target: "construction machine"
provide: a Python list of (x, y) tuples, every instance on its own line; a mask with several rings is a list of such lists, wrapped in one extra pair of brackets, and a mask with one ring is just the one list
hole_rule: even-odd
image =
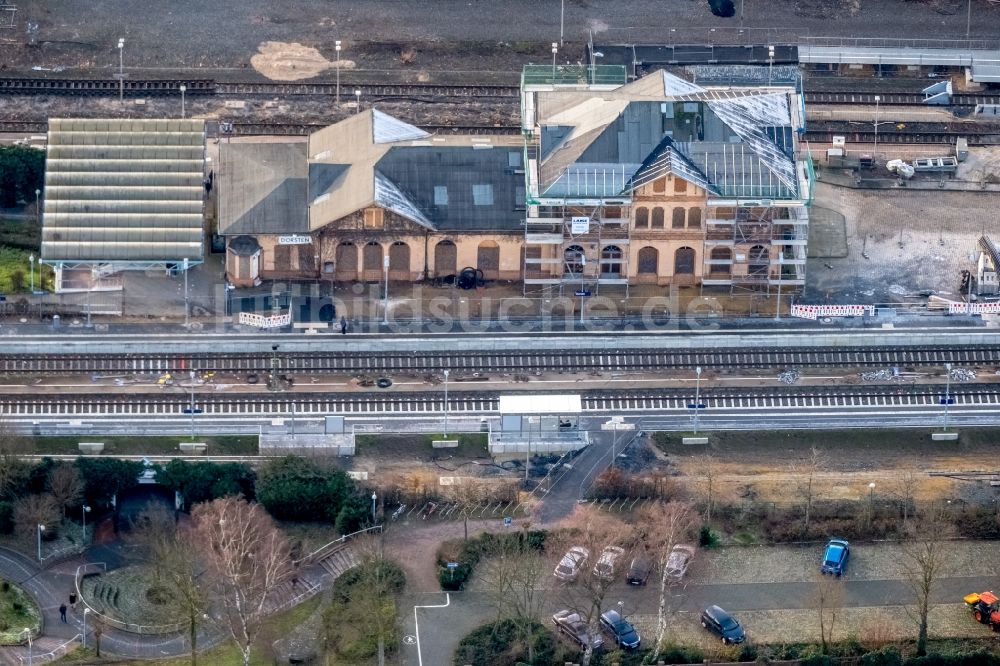
[(985, 591), (978, 593), (972, 593), (964, 597), (964, 600), (974, 617), (980, 623), (989, 625), (993, 631), (1000, 631), (1000, 598), (991, 591)]

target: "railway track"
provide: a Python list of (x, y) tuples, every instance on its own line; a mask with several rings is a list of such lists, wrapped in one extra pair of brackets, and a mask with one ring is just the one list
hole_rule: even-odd
[[(911, 132), (887, 132), (879, 131), (877, 138), (879, 144), (910, 145), (954, 144), (959, 137), (965, 137), (970, 146), (1000, 145), (1000, 132), (992, 133), (981, 133), (965, 131)], [(874, 131), (828, 130), (808, 130), (805, 134), (806, 140), (821, 143), (831, 143), (834, 136), (844, 136), (847, 143), (873, 143), (877, 137)]]
[(359, 374), (423, 373), (443, 371), (494, 373), (561, 372), (638, 372), (685, 368), (728, 369), (732, 368), (773, 369), (816, 367), (844, 367), (848, 368), (938, 366), (948, 363), (965, 366), (996, 366), (1000, 357), (1000, 348), (993, 346), (963, 346), (959, 347), (840, 348), (797, 350), (773, 349), (723, 349), (708, 351), (645, 350), (478, 353), (454, 352), (424, 352), (409, 354), (334, 352), (261, 354), (257, 353), (105, 355), (0, 355), (0, 373), (34, 375), (79, 374), (145, 374), (180, 373), (192, 370), (203, 372), (260, 373), (272, 368), (272, 362), (285, 374), (336, 373)]
[[(258, 123), (234, 122), (234, 135), (248, 136), (253, 135), (270, 136), (274, 135), (289, 136), (296, 136), (307, 135), (328, 126), (328, 123)], [(521, 131), (520, 127), (516, 125), (504, 126), (475, 126), (465, 125), (461, 126), (443, 125), (417, 125), (422, 129), (433, 134), (448, 134), (446, 133), (485, 135), (520, 135)]]
[[(901, 385), (830, 387), (704, 388), (699, 398), (707, 409), (746, 411), (774, 409), (917, 408), (939, 407), (944, 389), (939, 385)], [(293, 413), (300, 416), (338, 414), (440, 414), (446, 410), (442, 393), (345, 393), (245, 394), (195, 393), (196, 414), (223, 416), (262, 416)], [(26, 395), (0, 395), (0, 412), (12, 417), (95, 416), (161, 416), (190, 414), (191, 395), (185, 391), (164, 394)], [(687, 411), (693, 396), (690, 389), (584, 391), (581, 395), (583, 412), (598, 413)], [(458, 414), (490, 414), (499, 411), (499, 394), (495, 391), (473, 392), (449, 392), (448, 412)], [(1000, 407), (1000, 385), (977, 385), (952, 386), (953, 407)]]
[[(830, 105), (834, 104), (845, 105), (876, 105), (875, 97), (879, 96), (879, 105), (893, 105), (924, 106), (925, 96), (921, 93), (875, 92), (861, 92), (851, 91), (811, 92), (807, 90), (804, 94), (806, 105), (817, 104)], [(1000, 96), (996, 95), (960, 93), (952, 95), (950, 107), (973, 107), (979, 104), (1000, 104)], [(936, 106), (930, 108), (942, 108)]]

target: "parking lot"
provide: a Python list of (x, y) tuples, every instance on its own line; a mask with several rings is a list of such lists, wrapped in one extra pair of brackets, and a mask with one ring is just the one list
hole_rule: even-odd
[[(715, 650), (722, 644), (699, 626), (698, 615), (702, 608), (715, 603), (731, 611), (744, 625), (751, 641), (761, 643), (819, 641), (819, 624), (815, 581), (823, 546), (731, 547), (699, 551), (683, 584), (670, 588), (668, 638), (677, 642)], [(834, 631), (835, 640), (853, 636), (862, 641), (913, 638), (917, 628), (905, 605), (914, 597), (907, 584), (902, 551), (898, 544), (854, 544), (846, 575), (842, 577), (844, 609), (839, 613)], [(929, 628), (931, 637), (990, 637), (990, 629), (973, 621), (961, 600), (966, 593), (995, 588), (1000, 582), (995, 575), (1000, 563), (1000, 543), (956, 541), (950, 544), (947, 567), (935, 587)], [(420, 610), (420, 640), (424, 663), (447, 663), (461, 637), (474, 627), (495, 617), (481, 581), (474, 578), (467, 591), (451, 593), (448, 607)], [(604, 609), (615, 608), (619, 601), (624, 602), (624, 613), (646, 639), (655, 633), (658, 589), (654, 580), (641, 588), (616, 583), (605, 596)], [(565, 588), (553, 579), (546, 581), (544, 622), (549, 625), (551, 613), (566, 607)], [(420, 604), (443, 604), (444, 593), (414, 596)], [(417, 663), (415, 646), (403, 645), (404, 663)], [(412, 610), (406, 621), (404, 633), (413, 633)]]

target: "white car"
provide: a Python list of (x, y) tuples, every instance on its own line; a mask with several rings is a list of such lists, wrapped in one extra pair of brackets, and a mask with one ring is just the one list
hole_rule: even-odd
[(593, 570), (594, 575), (603, 580), (611, 580), (614, 576), (616, 563), (624, 554), (624, 549), (617, 546), (607, 546), (603, 551)]
[(695, 549), (692, 545), (679, 544), (674, 546), (669, 555), (665, 565), (665, 571), (666, 579), (671, 582), (679, 582), (684, 576), (695, 554)]
[(589, 557), (589, 551), (585, 548), (581, 546), (574, 546), (569, 549), (555, 569), (554, 574), (556, 578), (565, 581), (572, 581), (576, 579), (580, 571)]

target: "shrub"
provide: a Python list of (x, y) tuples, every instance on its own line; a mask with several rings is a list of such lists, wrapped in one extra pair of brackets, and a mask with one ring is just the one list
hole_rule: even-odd
[(705, 658), (704, 653), (697, 648), (679, 645), (668, 641), (664, 646), (661, 652), (660, 659), (666, 664), (686, 664), (702, 662)]
[[(539, 551), (544, 549), (547, 533), (543, 531), (522, 532), (499, 534), (485, 533), (461, 543), (456, 549), (456, 542), (447, 542), (441, 546), (437, 553), (438, 579), (443, 590), (461, 590), (476, 566), (483, 557), (490, 557), (512, 549), (522, 551), (526, 550)], [(456, 562), (458, 566), (452, 569), (447, 568), (447, 562)]]
[(877, 651), (870, 652), (862, 656), (861, 661), (861, 666), (901, 666), (902, 662), (902, 657), (898, 648), (892, 645), (888, 645)]
[(832, 666), (833, 662), (829, 656), (825, 655), (813, 655), (800, 660), (800, 666)]
[[(524, 644), (524, 632), (519, 630), (516, 621), (506, 619), (480, 626), (461, 640), (454, 656), (454, 665), (459, 666), (493, 666), (497, 664), (507, 664), (522, 661), (527, 658), (527, 648)], [(564, 663), (565, 656), (553, 633), (539, 622), (534, 622), (529, 628), (534, 644), (534, 664), (547, 664)]]
[(260, 471), (256, 486), (257, 498), (273, 517), (286, 520), (315, 520), (317, 516), (325, 516), (333, 522), (337, 519), (345, 502), (354, 490), (354, 483), (342, 470), (321, 468), (315, 461), (295, 456), (286, 456), (266, 463)]
[(718, 545), (719, 539), (718, 535), (708, 526), (702, 526), (699, 532), (699, 545), (704, 548), (712, 548)]
[(957, 530), (962, 536), (980, 539), (995, 539), (1000, 538), (1000, 522), (992, 509), (987, 507), (978, 506), (974, 507), (967, 507), (955, 515), (954, 522)]

